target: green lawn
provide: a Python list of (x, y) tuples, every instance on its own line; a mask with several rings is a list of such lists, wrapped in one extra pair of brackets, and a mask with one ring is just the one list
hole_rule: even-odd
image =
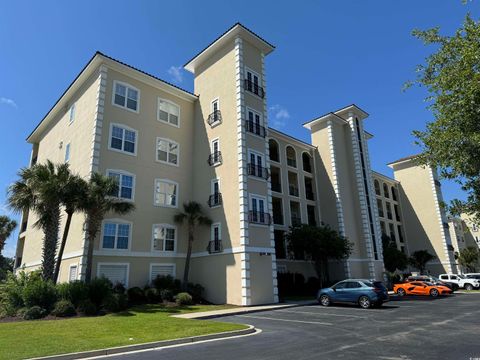
[(0, 323), (0, 359), (7, 359), (11, 360), (98, 349), (133, 344), (208, 334), (246, 328), (242, 325), (204, 320), (193, 320), (174, 318), (169, 315), (191, 312), (214, 310), (226, 308), (225, 306), (192, 306), (181, 308), (167, 308), (161, 305), (146, 305), (130, 309), (124, 313), (111, 314), (101, 317), (87, 317), (62, 320), (44, 320), (4, 323)]

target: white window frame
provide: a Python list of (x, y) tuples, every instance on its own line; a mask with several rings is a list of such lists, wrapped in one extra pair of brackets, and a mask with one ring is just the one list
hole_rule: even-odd
[[(151, 247), (151, 251), (156, 253), (165, 254), (176, 254), (177, 252), (178, 236), (178, 227), (175, 225), (170, 224), (166, 223), (161, 223), (157, 224), (153, 224), (152, 226)], [(155, 232), (155, 228), (157, 227), (161, 227), (174, 229), (175, 231), (174, 244), (174, 249), (173, 251), (161, 250), (156, 250), (154, 246)], [(165, 250), (165, 239), (163, 239), (164, 243), (163, 242), (163, 247)]]
[[(176, 103), (168, 99), (167, 99), (159, 97), (157, 99), (157, 121), (178, 128), (180, 128), (181, 120), (181, 106)], [(174, 124), (169, 121), (165, 121), (159, 118), (159, 110), (160, 102), (162, 101), (168, 103), (177, 107), (178, 109), (178, 124)], [(171, 114), (169, 113), (168, 113), (169, 115)]]
[[(121, 175), (118, 192), (117, 196), (112, 196), (114, 197), (123, 200), (123, 201), (134, 202), (135, 195), (136, 179), (136, 175), (132, 173), (128, 172), (124, 170), (114, 169), (107, 169), (106, 174), (107, 177), (109, 177), (110, 173), (114, 173), (119, 174)], [(132, 178), (132, 197), (131, 199), (120, 197), (121, 192), (121, 184), (122, 176), (131, 176)]]
[[(154, 181), (153, 205), (157, 207), (176, 208), (178, 208), (178, 206), (180, 195), (179, 197), (180, 193), (179, 183), (175, 181), (169, 179), (159, 178), (155, 178)], [(157, 181), (159, 182), (163, 182), (176, 185), (176, 197), (175, 206), (164, 204), (157, 204), (156, 201), (156, 193)]]
[[(254, 70), (246, 66), (245, 65), (244, 72), (245, 70), (244, 79), (248, 79), (248, 73), (249, 71), (252, 75), (252, 85), (253, 83), (253, 75), (257, 76), (258, 80), (258, 86), (263, 88), (263, 82), (262, 78), (260, 74)], [(254, 96), (259, 98), (260, 96), (256, 94), (252, 91), (247, 91), (245, 92), (249, 93)]]
[[(101, 226), (100, 249), (105, 251), (126, 252), (131, 250), (132, 237), (133, 229), (133, 222), (122, 219), (116, 218), (103, 219)], [(114, 248), (106, 248), (103, 246), (104, 234), (104, 227), (105, 223), (112, 223), (116, 224), (116, 231), (114, 243)], [(126, 249), (119, 249), (116, 247), (118, 240), (118, 224), (123, 225), (129, 225), (128, 245)]]
[[(210, 113), (213, 113), (214, 111), (214, 103), (217, 103), (217, 110), (221, 111), (220, 110), (220, 100), (218, 96), (211, 101), (210, 108)], [(214, 122), (210, 125), (212, 129), (213, 128), (219, 125), (223, 121), (218, 120)]]
[[(117, 123), (110, 123), (110, 128), (108, 142), (108, 150), (109, 150), (132, 156), (136, 156), (137, 154), (138, 142), (138, 131), (125, 125)], [(111, 142), (113, 134), (113, 126), (124, 129), (122, 140), (122, 149), (118, 149), (111, 147)], [(135, 138), (134, 151), (133, 153), (123, 150), (124, 146), (125, 136), (125, 130), (130, 131), (135, 133)]]
[[(218, 144), (218, 152), (221, 153), (221, 148), (220, 137), (219, 137), (212, 139), (210, 142), (210, 154), (213, 154), (214, 152), (214, 143), (217, 142)], [(215, 167), (222, 164), (222, 161), (214, 162), (212, 166)]]
[[(77, 264), (71, 264), (69, 265), (68, 278), (68, 282), (72, 282), (78, 280), (78, 275), (79, 265)], [(72, 268), (76, 267), (74, 268), (76, 268), (75, 278), (72, 281), (71, 274)]]
[[(285, 209), (283, 196), (281, 197), (272, 195), (272, 224), (275, 224), (273, 225), (283, 227), (287, 226), (285, 214)], [(273, 214), (273, 198), (280, 199), (281, 202), (282, 212), (283, 225), (281, 224), (276, 224), (274, 223)]]
[[(116, 80), (113, 81), (112, 96), (112, 105), (131, 112), (136, 113), (138, 114), (140, 110), (140, 102), (141, 94), (139, 89), (135, 87), (128, 83)], [(126, 93), (126, 101), (124, 106), (115, 103), (116, 85), (120, 85), (124, 86), (127, 88)], [(128, 108), (126, 104), (128, 97), (128, 88), (137, 91), (137, 109), (135, 110)]]
[[(299, 161), (298, 163), (297, 152), (297, 151), (293, 145), (289, 144), (288, 143), (285, 147), (285, 160), (287, 167), (293, 169), (297, 169), (298, 172)], [(296, 166), (294, 167), (288, 164), (288, 158), (287, 149), (290, 147), (294, 150), (295, 154), (295, 164)]]
[(211, 228), (211, 241), (213, 241), (215, 240), (214, 235), (214, 229), (217, 228), (218, 228), (219, 239), (217, 240), (222, 240), (221, 223), (219, 222), (214, 222), (216, 223), (212, 223)]
[(219, 193), (221, 193), (221, 182), (220, 178), (213, 178), (215, 179), (211, 179), (211, 193), (209, 194), (213, 195), (214, 193), (214, 184), (217, 183), (218, 183)]
[(100, 278), (100, 267), (103, 266), (113, 265), (120, 266), (126, 266), (126, 277), (124, 286), (128, 289), (129, 279), (130, 267), (130, 263), (126, 263), (108, 262), (100, 262), (98, 263), (97, 264), (97, 278)]
[[(180, 144), (177, 142), (168, 138), (157, 137), (156, 139), (155, 146), (155, 158), (156, 162), (157, 162), (168, 165), (173, 166), (179, 167), (180, 159)], [(172, 163), (168, 161), (159, 160), (158, 157), (158, 142), (161, 140), (177, 145), (177, 164)], [(169, 157), (170, 152), (168, 150), (167, 152), (167, 160)]]
[(173, 268), (173, 277), (176, 278), (176, 264), (174, 263), (150, 263), (149, 269), (149, 282), (150, 284), (153, 280), (152, 277), (153, 267), (156, 266), (172, 266)]
[[(266, 162), (266, 155), (258, 151), (248, 148), (247, 153), (248, 158), (247, 159), (247, 164), (251, 164), (251, 155), (255, 155), (255, 166), (258, 166), (257, 161), (257, 157), (260, 156), (262, 160), (262, 166), (264, 169), (263, 171), (267, 171), (265, 169), (267, 169)], [(249, 175), (249, 179), (250, 178), (264, 182), (268, 181), (267, 180), (267, 179), (252, 175)]]
[(65, 148), (65, 152), (64, 161), (65, 163), (69, 163), (70, 162), (71, 154), (71, 144), (70, 142), (66, 144)]
[[(259, 126), (264, 127), (264, 118), (262, 113), (252, 108), (248, 107), (246, 107), (246, 115), (245, 122), (249, 121), (249, 112), (252, 112), (255, 119), (255, 115), (258, 115), (259, 117)], [(260, 135), (255, 133), (256, 132), (247, 131), (248, 134), (262, 139), (263, 140), (265, 138)], [(255, 120), (253, 120), (253, 126), (255, 126)]]
[[(249, 201), (248, 208), (249, 212), (252, 211), (253, 211), (252, 204), (252, 199), (261, 200), (262, 200), (264, 204), (264, 208), (263, 211), (265, 214), (269, 214), (269, 211), (267, 199), (265, 196), (256, 194), (249, 194)], [(250, 223), (250, 225), (255, 226), (259, 226), (266, 227), (270, 226), (268, 224), (256, 223)], [(257, 209), (257, 213), (258, 212), (261, 210)]]
[(76, 102), (72, 103), (68, 111), (69, 117), (69, 124), (72, 124), (74, 122), (76, 113)]

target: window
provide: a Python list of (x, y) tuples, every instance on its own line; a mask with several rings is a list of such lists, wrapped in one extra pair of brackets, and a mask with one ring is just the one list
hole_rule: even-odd
[(165, 276), (169, 275), (173, 277), (175, 277), (176, 273), (176, 268), (175, 264), (150, 264), (150, 279), (151, 281), (155, 280), (158, 276)]
[(128, 84), (120, 82), (114, 81), (114, 85), (113, 104), (119, 106), (138, 113), (139, 103), (138, 105), (139, 95), (139, 90), (135, 88)]
[[(285, 243), (284, 231), (280, 230), (274, 230), (275, 251), (276, 258), (279, 259), (285, 259), (287, 255), (287, 250), (286, 252), (287, 247)], [(278, 270), (278, 264), (277, 266), (277, 272)]]
[(384, 183), (383, 186), (384, 196), (387, 198), (391, 197), (389, 196), (389, 192), (388, 185)]
[[(353, 281), (348, 281), (350, 282), (346, 282), (346, 286), (345, 287), (349, 289), (353, 289), (360, 288), (362, 287), (359, 282)], [(372, 286), (373, 288), (373, 285)]]
[(102, 277), (109, 279), (113, 284), (121, 284), (128, 288), (128, 282), (129, 264), (107, 263), (99, 263), (98, 266), (97, 277), (101, 278)]
[(281, 161), (280, 160), (279, 151), (279, 146), (277, 142), (275, 140), (271, 139), (269, 141), (269, 156), (270, 160), (277, 162)]
[(158, 107), (157, 120), (170, 124), (174, 126), (179, 127), (180, 123), (180, 107), (177, 105), (167, 100), (159, 98), (158, 101)]
[(263, 123), (262, 116), (257, 112), (249, 108), (247, 108), (247, 116), (246, 127), (247, 131), (254, 134), (263, 137), (267, 136), (266, 135), (265, 128), (263, 127)]
[(264, 197), (256, 195), (250, 195), (250, 222), (254, 223), (263, 224), (270, 224), (270, 217), (268, 213), (266, 213), (266, 200)]
[(392, 220), (393, 219), (391, 206), (389, 202), (386, 202), (386, 207), (387, 215), (388, 219)]
[(347, 288), (346, 287), (347, 282), (341, 282), (337, 284), (333, 287), (336, 290), (343, 289)]
[(208, 161), (211, 166), (213, 166), (221, 164), (222, 160), (220, 149), (220, 142), (219, 138), (217, 138), (211, 141), (211, 153)]
[(211, 240), (213, 241), (217, 241), (221, 240), (221, 224), (219, 223), (213, 223), (211, 229)]
[(256, 152), (252, 150), (248, 150), (249, 154), (248, 173), (250, 175), (262, 178), (266, 178), (267, 172), (266, 168), (264, 168), (264, 155), (260, 153)]
[(379, 217), (384, 217), (383, 204), (382, 200), (378, 199), (377, 200), (377, 205)]
[(117, 189), (111, 195), (120, 199), (129, 200), (133, 200), (134, 196), (134, 176), (131, 174), (114, 170), (107, 170), (107, 176), (115, 179), (118, 185)]
[(73, 282), (73, 281), (77, 280), (78, 266), (76, 265), (71, 265), (69, 268), (69, 278), (68, 276), (69, 282)]
[(312, 173), (312, 157), (307, 153), (305, 152), (302, 154), (303, 170), (306, 172)]
[(287, 164), (289, 166), (296, 168), (296, 153), (292, 146), (287, 146), (286, 150)]
[(71, 147), (70, 143), (68, 143), (65, 148), (65, 160), (64, 158), (65, 163), (68, 163), (70, 159), (70, 153)]
[(128, 154), (136, 154), (136, 145), (137, 131), (129, 128), (122, 125), (116, 124), (111, 124), (110, 131), (110, 140), (109, 149), (117, 151), (124, 152)]
[(264, 96), (264, 91), (262, 87), (260, 85), (260, 76), (255, 72), (249, 69), (246, 69), (245, 89), (263, 98)]
[(277, 225), (284, 225), (283, 208), (283, 202), (281, 198), (273, 197), (272, 198), (272, 203), (273, 219), (273, 223)]
[(396, 241), (395, 231), (394, 229), (394, 225), (390, 223), (389, 225), (389, 229), (390, 237), (393, 241)]
[(73, 103), (70, 108), (69, 111), (69, 123), (72, 123), (74, 121), (75, 117), (75, 103)]
[(211, 194), (210, 194), (208, 203), (210, 207), (214, 207), (222, 205), (222, 196), (220, 190), (220, 180), (218, 179), (212, 179), (211, 182)]
[(221, 224), (219, 223), (215, 223), (211, 225), (211, 240), (208, 245), (206, 250), (210, 253), (215, 253), (222, 252), (223, 248), (221, 238)]
[(392, 199), (395, 201), (398, 201), (398, 196), (396, 188), (393, 185), (391, 188), (392, 195)]
[(477, 232), (478, 230), (478, 226), (476, 224), (472, 224), (472, 230), (473, 232)]
[(178, 185), (177, 183), (169, 180), (157, 179), (155, 181), (155, 191), (154, 204), (157, 206), (173, 207), (177, 207)]
[(178, 166), (179, 162), (179, 144), (171, 140), (162, 138), (157, 138), (157, 161)]
[(378, 180), (375, 179), (374, 182), (375, 191), (376, 195), (381, 195), (380, 185)]
[(386, 235), (386, 230), (385, 223), (382, 221), (380, 221), (381, 233)]
[(177, 231), (175, 226), (170, 225), (166, 224), (156, 224), (153, 228), (153, 250), (156, 251), (170, 252), (174, 252), (176, 248), (176, 235)]
[(131, 232), (131, 225), (128, 223), (123, 223), (111, 221), (105, 221), (103, 225), (102, 246), (103, 249), (114, 249), (125, 250), (129, 248), (129, 240)]
[(316, 221), (315, 206), (309, 205), (307, 205), (307, 214), (308, 224), (312, 226), (316, 226)]

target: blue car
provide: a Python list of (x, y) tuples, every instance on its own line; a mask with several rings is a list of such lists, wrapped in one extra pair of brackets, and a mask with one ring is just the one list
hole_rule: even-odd
[(328, 306), (333, 303), (350, 303), (357, 304), (362, 308), (366, 309), (375, 306), (380, 306), (385, 302), (389, 301), (388, 291), (382, 282), (362, 279), (347, 279), (337, 283), (331, 287), (319, 290), (317, 299), (320, 304), (324, 306)]

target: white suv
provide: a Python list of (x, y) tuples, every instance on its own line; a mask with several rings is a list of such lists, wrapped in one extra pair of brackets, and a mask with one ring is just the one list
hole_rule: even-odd
[(466, 278), (465, 276), (458, 274), (441, 274), (440, 276), (439, 274), (439, 279), (446, 282), (453, 283), (457, 284), (460, 288), (464, 288), (466, 290), (480, 289), (480, 284), (479, 280), (470, 278)]

